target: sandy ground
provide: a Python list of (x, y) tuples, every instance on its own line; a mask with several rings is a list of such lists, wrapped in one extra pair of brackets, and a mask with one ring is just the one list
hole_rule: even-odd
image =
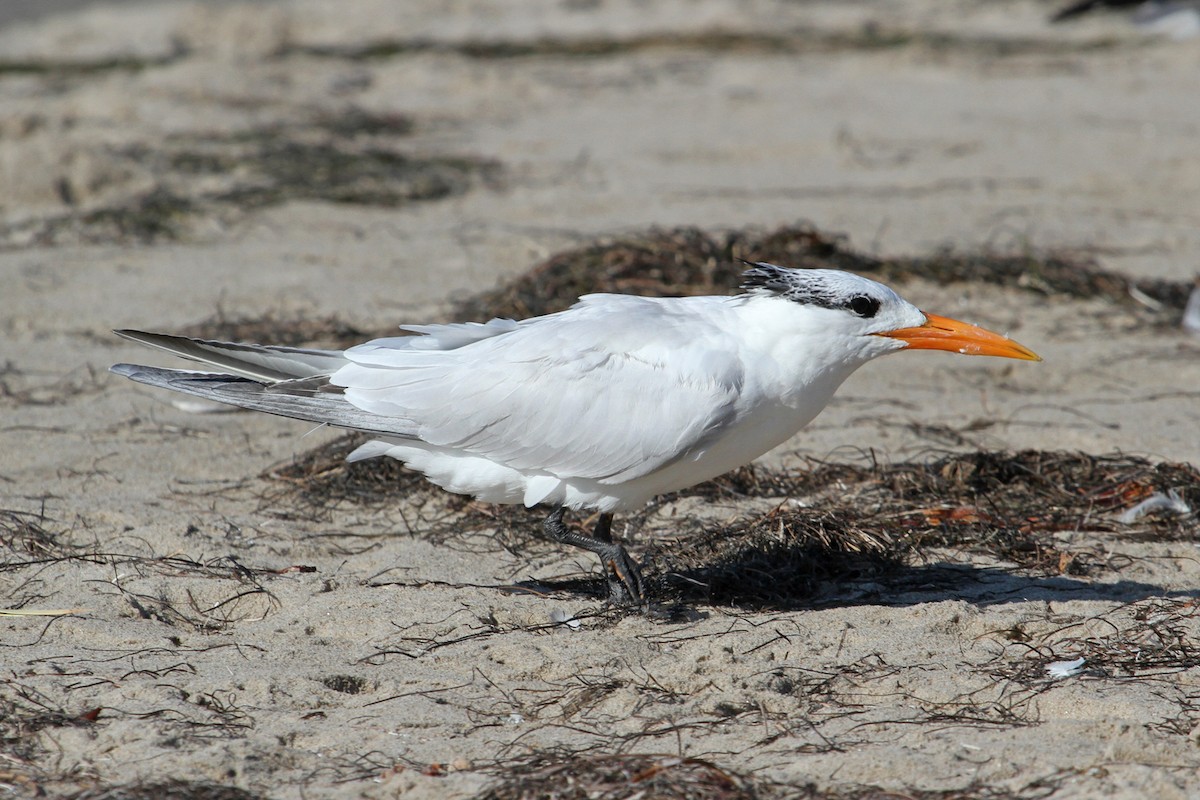
[[(543, 545), (515, 553), (480, 535), (441, 546), (425, 539), (412, 507), (341, 507), (322, 519), (289, 514), (285, 502), (264, 503), (265, 470), (334, 437), (288, 421), (241, 414), (194, 414), (105, 370), (111, 362), (156, 358), (110, 336), (111, 327), (177, 330), (214, 317), (337, 317), (366, 329), (442, 318), (450, 304), (595, 237), (681, 224), (716, 230), (809, 221), (874, 254), (1061, 249), (1131, 276), (1190, 280), (1200, 267), (1200, 45), (1143, 37), (1118, 15), (1049, 27), (1046, 4), (1023, 2), (565, 1), (561, 3), (315, 2), (109, 6), (0, 29), (0, 324), (5, 343), (0, 381), (0, 507), (6, 509), (0, 607), (83, 610), (69, 617), (0, 617), (0, 786), (18, 798), (156, 781), (208, 781), (267, 797), (472, 797), (506, 778), (510, 765), (534, 753), (646, 753), (694, 756), (766, 782), (852, 796), (870, 786), (939, 796), (1180, 798), (1200, 796), (1200, 692), (1194, 600), (1200, 572), (1193, 541), (1149, 542), (1079, 530), (1067, 535), (1122, 565), (1085, 578), (1049, 579), (952, 551), (929, 556), (974, 571), (963, 583), (792, 610), (698, 605), (680, 617), (583, 617), (598, 604), (588, 594), (510, 594), (498, 585), (588, 572), (591, 562)], [(1149, 325), (1130, 307), (972, 284), (916, 283), (904, 292), (925, 308), (1008, 331), (1046, 357), (1041, 366), (906, 355), (866, 367), (810, 429), (766, 461), (918, 459), (945, 447), (1123, 452), (1200, 465), (1200, 343), (1175, 326)], [(1044, 663), (1163, 644), (1184, 655), (1168, 665), (1049, 678)], [(582, 616), (578, 629), (546, 625), (557, 608)], [(762, 511), (729, 503), (706, 513), (726, 517)]]

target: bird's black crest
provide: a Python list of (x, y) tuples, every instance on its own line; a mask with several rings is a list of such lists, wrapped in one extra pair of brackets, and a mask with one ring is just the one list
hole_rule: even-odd
[(832, 309), (843, 309), (865, 318), (874, 317), (880, 308), (881, 301), (869, 287), (870, 282), (850, 274), (833, 270), (811, 269), (789, 269), (762, 262), (752, 264), (743, 274), (742, 288), (750, 291), (771, 293), (800, 304)]
[(741, 288), (748, 290), (757, 290), (771, 292), (798, 303), (833, 309), (845, 307), (846, 298), (839, 287), (832, 286), (813, 271), (803, 271), (779, 267), (765, 262), (757, 262), (744, 272)]

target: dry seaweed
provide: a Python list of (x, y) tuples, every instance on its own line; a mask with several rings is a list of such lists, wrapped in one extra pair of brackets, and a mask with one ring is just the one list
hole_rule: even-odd
[(37, 739), (32, 735), (46, 728), (58, 728), (81, 724), (88, 724), (91, 720), (80, 714), (73, 714), (58, 706), (35, 689), (24, 685), (6, 683), (0, 697), (0, 742), (17, 757), (28, 759), (36, 754)]
[(124, 72), (135, 73), (155, 68), (169, 66), (176, 63), (187, 55), (186, 49), (181, 46), (169, 53), (155, 57), (119, 56), (90, 60), (80, 59), (58, 60), (42, 58), (24, 59), (8, 59), (0, 60), (0, 75), (31, 75), (46, 76), (60, 80), (85, 76), (100, 75), (111, 72)]
[[(264, 568), (245, 565), (233, 556), (214, 557), (199, 561), (178, 553), (169, 555), (123, 552), (101, 549), (101, 542), (93, 538), (85, 520), (77, 520), (76, 527), (68, 528), (48, 517), (44, 511), (33, 512), (0, 508), (0, 573), (19, 572), (28, 568), (75, 562), (119, 566), (128, 574), (158, 573), (176, 579), (193, 578), (234, 582), (228, 592), (200, 599), (185, 585), (178, 594), (159, 592), (150, 594), (133, 591), (120, 577), (110, 582), (133, 612), (141, 618), (207, 632), (218, 631), (247, 618), (262, 618), (274, 612), (279, 603), (262, 583), (274, 576), (293, 571), (308, 571), (308, 567)], [(2, 604), (11, 615), (60, 616), (85, 609), (45, 610), (33, 606), (48, 596), (49, 582), (37, 576), (6, 586)]]
[(137, 782), (91, 788), (68, 796), (66, 800), (159, 800), (164, 797), (174, 800), (260, 800), (263, 796), (238, 787), (206, 781), (192, 781), (180, 779), (170, 779), (165, 781)]
[(15, 672), (0, 684), (0, 750), (4, 755), (4, 763), (0, 771), (0, 786), (10, 796), (43, 796), (39, 789), (45, 784), (47, 759), (45, 730), (91, 725), (99, 714), (99, 708), (71, 712), (37, 689), (17, 681)]
[(0, 226), (0, 244), (36, 244), (170, 241), (196, 231), (202, 219), (228, 222), (242, 218), (247, 212), (299, 199), (390, 208), (462, 194), (480, 184), (493, 184), (502, 173), (496, 161), (470, 155), (422, 155), (409, 152), (399, 140), (413, 131), (413, 120), (401, 114), (377, 114), (351, 106), (338, 115), (323, 113), (290, 124), (274, 123), (227, 135), (179, 136), (105, 151), (104, 157), (129, 175), (153, 175), (153, 188), (116, 195), (103, 206), (81, 207), (69, 182), (63, 180), (57, 188), (70, 212)]
[[(987, 451), (946, 455), (929, 461), (859, 464), (810, 461), (808, 470), (783, 471), (752, 465), (659, 499), (653, 507), (637, 516), (644, 520), (660, 505), (685, 497), (725, 500), (744, 498), (791, 498), (817, 504), (832, 517), (824, 518), (825, 528), (843, 528), (850, 520), (864, 528), (908, 531), (918, 545), (959, 546), (1003, 526), (1016, 538), (1060, 531), (1111, 531), (1146, 540), (1189, 540), (1198, 534), (1194, 515), (1151, 517), (1132, 525), (1120, 522), (1115, 514), (1156, 492), (1174, 491), (1190, 506), (1200, 509), (1200, 471), (1188, 464), (1156, 463), (1140, 457), (1026, 450), (1014, 453)], [(411, 501), (414, 492), (442, 496), (467, 512), (455, 525), (463, 530), (540, 521), (542, 513), (522, 508), (471, 503), (436, 489), (418, 474), (387, 458), (346, 464), (345, 457), (360, 439), (348, 434), (263, 474), (266, 478), (287, 484), (290, 500), (299, 500), (310, 512), (344, 505), (376, 507)], [(842, 541), (861, 540), (849, 550), (864, 553), (879, 548), (864, 543), (876, 535), (860, 532)], [(788, 514), (804, 516), (805, 509), (796, 509)], [(826, 531), (819, 538), (836, 539)], [(774, 514), (771, 524), (783, 518)], [(1024, 548), (1014, 545), (1014, 555)]]
[(50, 406), (63, 405), (71, 401), (101, 391), (104, 387), (104, 381), (94, 368), (88, 366), (79, 375), (79, 371), (39, 384), (32, 383), (33, 375), (10, 361), (0, 365), (0, 406)]
[(721, 605), (782, 608), (815, 596), (830, 582), (859, 582), (879, 579), (901, 567), (907, 559), (907, 542), (838, 511), (779, 508), (755, 518), (739, 518), (725, 524), (702, 524), (695, 520), (673, 520), (675, 529), (685, 523), (692, 531), (656, 537), (647, 548), (649, 561), (659, 573), (657, 597), (678, 602), (703, 602)]
[(639, 754), (616, 754), (612, 755), (543, 753), (496, 766), (501, 781), (477, 796), (476, 800), (644, 800), (818, 800), (1036, 800), (1050, 795), (1060, 787), (1053, 781), (1034, 782), (1021, 791), (1015, 792), (974, 783), (964, 788), (947, 790), (887, 789), (875, 786), (851, 785), (821, 788), (814, 784), (786, 785), (754, 778), (722, 767), (708, 760), (679, 756)]
[(555, 255), (505, 285), (464, 300), (454, 309), (453, 318), (483, 320), (494, 316), (520, 318), (553, 312), (568, 307), (580, 295), (593, 292), (612, 292), (659, 296), (730, 293), (739, 283), (745, 261), (766, 261), (796, 268), (822, 267), (849, 270), (892, 282), (920, 279), (941, 283), (972, 282), (992, 284), (1047, 295), (1080, 299), (1103, 298), (1133, 306), (1132, 289), (1161, 304), (1163, 314), (1181, 314), (1193, 285), (1189, 282), (1131, 278), (1101, 269), (1093, 260), (1060, 253), (1040, 254), (962, 253), (946, 250), (929, 256), (880, 258), (853, 249), (844, 237), (829, 234), (807, 225), (792, 225), (765, 232), (751, 228), (711, 235), (697, 228), (655, 229), (570, 250)]
[(696, 228), (655, 229), (558, 253), (505, 285), (469, 298), (455, 307), (454, 318), (482, 320), (494, 316), (520, 318), (562, 310), (572, 304), (580, 295), (595, 292), (608, 292), (658, 296), (729, 294), (737, 288), (747, 261), (767, 260), (793, 267), (830, 267), (860, 271), (874, 260), (851, 252), (841, 240), (807, 226), (787, 226), (768, 233), (749, 229), (713, 235)]
[[(46, 516), (45, 511), (31, 512), (10, 509), (0, 509), (0, 545), (7, 554), (13, 555), (20, 554), (31, 557), (35, 560), (60, 558), (65, 556), (74, 549), (63, 542), (64, 533), (58, 524)], [(0, 560), (0, 570), (8, 563)], [(29, 561), (21, 561), (23, 565)]]
[(478, 800), (532, 800), (539, 798), (558, 800), (622, 800), (635, 797), (651, 800), (755, 800), (766, 797), (751, 779), (699, 759), (675, 756), (635, 755), (573, 755), (568, 757), (538, 756), (520, 762), (503, 764), (504, 781), (478, 796)]
[(930, 462), (859, 465), (814, 463), (811, 469), (786, 474), (751, 466), (680, 493), (710, 498), (767, 497), (797, 498), (820, 509), (781, 506), (769, 514), (721, 525), (691, 525), (693, 532), (673, 540), (670, 535), (656, 537), (647, 549), (668, 566), (667, 582), (686, 599), (723, 603), (778, 606), (813, 596), (828, 581), (879, 580), (936, 549), (950, 549), (999, 559), (1040, 575), (1082, 575), (1122, 566), (1120, 556), (1061, 543), (1055, 533), (1108, 532), (1139, 539), (1192, 540), (1199, 534), (1195, 514), (1148, 519), (1133, 526), (1120, 522), (1116, 512), (1153, 493), (1174, 490), (1194, 508), (1200, 506), (1200, 472), (1187, 464), (1157, 464), (1134, 457), (1034, 451), (1007, 453), (985, 452), (946, 455)]
[[(359, 61), (374, 61), (427, 52), (453, 54), (475, 60), (501, 60), (527, 58), (592, 59), (650, 52), (693, 52), (712, 56), (725, 53), (756, 54), (803, 54), (908, 49), (935, 54), (960, 53), (976, 57), (1002, 58), (1020, 56), (1060, 57), (1066, 53), (1113, 49), (1118, 41), (1104, 38), (1081, 41), (1050, 41), (1041, 37), (983, 36), (952, 32), (884, 27), (873, 23), (847, 30), (829, 30), (797, 26), (784, 31), (736, 31), (717, 29), (688, 32), (653, 32), (621, 37), (604, 36), (546, 37), (519, 39), (473, 39), (449, 41), (420, 38), (385, 38), (361, 43), (329, 45), (292, 44), (282, 49), (281, 54)], [(12, 68), (24, 66), (17, 61)]]
[(1050, 782), (1035, 782), (1019, 792), (973, 783), (960, 789), (935, 790), (903, 789), (886, 789), (874, 786), (853, 786), (822, 789), (811, 786), (781, 793), (789, 800), (1040, 800), (1051, 795), (1061, 788), (1061, 784)]
[[(987, 667), (997, 677), (1027, 686), (1044, 686), (1048, 680), (1047, 666), (1053, 662), (1083, 657), (1083, 675), (1113, 679), (1146, 678), (1181, 672), (1200, 667), (1200, 651), (1196, 636), (1200, 623), (1200, 605), (1195, 598), (1151, 598), (1110, 609), (1093, 618), (1073, 620), (1040, 636), (1038, 641), (1023, 642), (1028, 651), (1026, 659)], [(1190, 733), (1191, 725), (1181, 733)]]
[(319, 446), (285, 463), (273, 466), (260, 476), (275, 484), (274, 488), (263, 493), (261, 500), (265, 506), (276, 508), (293, 508), (297, 514), (309, 517), (319, 515), (327, 517), (330, 511), (343, 506), (376, 508), (396, 504), (402, 499), (409, 503), (416, 497), (424, 495), (432, 496), (440, 491), (418, 474), (394, 459), (380, 458), (364, 461), (348, 462), (345, 457), (364, 440), (360, 435), (350, 434)]
[(364, 678), (357, 676), (340, 674), (336, 675), (331, 675), (320, 679), (320, 682), (329, 689), (336, 692), (353, 695), (363, 692), (367, 687), (367, 682)]
[[(785, 472), (752, 465), (663, 498), (625, 520), (636, 552), (640, 548), (659, 592), (682, 601), (777, 607), (801, 602), (822, 591), (829, 581), (876, 581), (936, 549), (986, 555), (1040, 575), (1082, 575), (1122, 566), (1119, 556), (1063, 542), (1057, 534), (1110, 533), (1137, 540), (1194, 540), (1199, 533), (1195, 514), (1147, 517), (1131, 525), (1120, 521), (1120, 512), (1152, 494), (1173, 491), (1193, 508), (1200, 508), (1200, 471), (1187, 464), (1156, 463), (1132, 456), (1033, 451), (1010, 453), (985, 451), (896, 464), (809, 463), (809, 468)], [(344, 457), (359, 440), (347, 435), (266, 473), (265, 508), (286, 508), (285, 514), (325, 515), (338, 508), (412, 506), (415, 497), (426, 511), (413, 532), (433, 541), (446, 542), (493, 532), (498, 546), (520, 554), (551, 546), (539, 539), (544, 510), (476, 503), (440, 491), (394, 461), (344, 463)], [(673, 506), (685, 498), (702, 498), (726, 508), (751, 497), (779, 501), (769, 513), (733, 514), (729, 520), (703, 519)], [(587, 518), (574, 521), (586, 530)], [(674, 514), (657, 513), (672, 505)]]

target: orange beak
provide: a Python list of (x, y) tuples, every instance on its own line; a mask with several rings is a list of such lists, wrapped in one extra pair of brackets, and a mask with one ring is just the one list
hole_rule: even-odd
[(931, 314), (926, 314), (927, 322), (922, 326), (902, 329), (876, 334), (905, 342), (908, 348), (950, 351), (968, 355), (994, 356), (1034, 361), (1042, 361), (1040, 357), (1030, 350), (1007, 337), (967, 323)]

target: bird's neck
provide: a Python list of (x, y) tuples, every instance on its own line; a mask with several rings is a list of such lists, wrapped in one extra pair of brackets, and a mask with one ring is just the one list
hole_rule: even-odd
[(761, 384), (757, 389), (762, 398), (796, 410), (806, 424), (824, 407), (841, 384), (870, 357), (849, 352), (835, 334), (812, 322), (811, 316), (796, 313), (789, 302), (770, 299), (765, 302), (748, 303), (740, 309), (741, 339), (745, 348), (743, 359)]

